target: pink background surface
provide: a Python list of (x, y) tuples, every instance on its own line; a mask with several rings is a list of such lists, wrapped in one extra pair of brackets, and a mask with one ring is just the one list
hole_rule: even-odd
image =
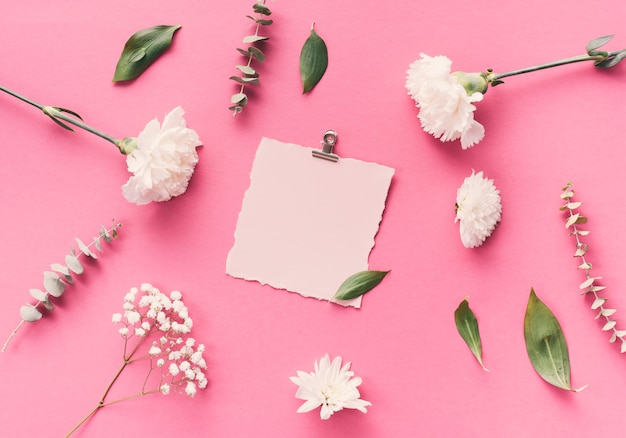
[[(197, 1), (26, 1), (2, 6), (1, 83), (40, 102), (74, 109), (89, 123), (114, 136), (136, 135), (148, 121), (181, 104), (204, 143), (190, 188), (184, 196), (169, 203), (139, 207), (124, 201), (120, 187), (128, 178), (123, 157), (111, 145), (87, 133), (64, 131), (26, 104), (0, 94), (0, 118), (2, 227), (0, 333), (9, 334), (19, 320), (18, 311), (51, 263), (61, 260), (75, 236), (86, 239), (114, 217), (124, 223), (120, 236), (61, 299), (57, 309), (37, 323), (24, 327), (0, 359), (0, 436), (63, 436), (95, 405), (120, 362), (122, 343), (111, 321), (129, 287), (148, 281), (164, 290), (181, 289), (195, 323), (195, 337), (207, 345), (209, 387), (195, 397), (153, 395), (103, 408), (76, 436), (344, 437), (463, 436), (467, 437), (598, 436), (624, 430), (625, 360), (589, 309), (592, 300), (577, 293), (584, 274), (577, 270), (572, 239), (566, 234), (559, 196), (561, 186), (572, 178), (590, 223), (589, 257), (619, 318), (626, 313), (623, 209), (625, 66), (602, 72), (585, 63), (513, 78), (486, 95), (475, 116), (486, 128), (486, 138), (472, 150), (462, 151), (458, 143), (442, 144), (420, 130), (416, 108), (404, 90), (405, 70), (420, 52), (451, 57), (455, 69), (504, 71), (583, 53), (587, 40), (615, 32), (610, 49), (626, 48), (626, 2), (615, 0), (580, 3), (513, 0), (492, 5), (446, 0), (436, 2), (270, 1), (275, 24), (268, 29), (267, 61), (259, 68), (262, 84), (252, 91), (250, 105), (235, 120), (226, 108), (237, 86), (227, 79), (241, 60), (235, 49), (252, 27), (248, 18), (253, 0), (212, 3)], [(225, 264), (255, 151), (262, 136), (314, 147), (327, 128), (339, 131), (338, 153), (396, 168), (385, 213), (369, 266), (393, 271), (358, 310), (334, 306), (226, 276)], [(352, 361), (355, 373), (363, 378), (362, 397), (373, 404), (367, 414), (344, 410), (323, 423), (316, 413), (296, 414), (295, 386), (287, 379), (298, 370), (312, 371), (313, 361), (328, 353)], [(573, 386), (590, 385), (582, 394), (567, 393), (547, 385), (532, 369), (524, 347), (522, 321), (531, 285), (559, 318), (569, 344)], [(473, 168), (494, 179), (503, 199), (503, 222), (483, 247), (471, 251), (462, 246), (453, 220), (456, 189)], [(183, 24), (171, 49), (134, 83), (114, 86), (110, 81), (124, 42), (135, 31), (155, 24)], [(312, 94), (300, 95), (298, 54), (313, 21), (330, 48), (330, 67)], [(488, 374), (479, 367), (456, 332), (452, 313), (465, 295), (479, 318)], [(140, 384), (143, 373), (130, 372), (117, 389)]]

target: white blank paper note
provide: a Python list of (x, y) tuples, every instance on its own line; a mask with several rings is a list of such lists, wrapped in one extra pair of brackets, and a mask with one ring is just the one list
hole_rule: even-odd
[[(234, 277), (254, 281), (310, 297), (326, 300), (330, 299), (344, 280), (354, 273), (368, 269), (368, 257), (375, 243), (374, 239), (381, 221), (394, 169), (382, 165), (346, 158), (333, 162), (313, 157), (311, 148), (263, 138), (257, 150), (250, 176), (250, 186), (245, 194), (235, 233), (235, 242), (227, 257), (226, 273)], [(340, 304), (361, 307), (360, 297)]]

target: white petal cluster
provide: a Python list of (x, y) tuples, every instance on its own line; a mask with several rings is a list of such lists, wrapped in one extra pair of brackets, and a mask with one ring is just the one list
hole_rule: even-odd
[(475, 174), (473, 170), (471, 175), (466, 178), (461, 186), (457, 191), (456, 206), (456, 215), (455, 222), (460, 222), (460, 234), (463, 245), (468, 248), (479, 247), (489, 237), (501, 219), (502, 210), (500, 192), (496, 188), (492, 180), (485, 178), (482, 171)]
[(171, 292), (169, 296), (150, 284), (145, 283), (139, 288), (131, 288), (124, 298), (124, 312), (113, 314), (112, 322), (124, 325), (118, 330), (127, 343), (132, 337), (143, 338), (154, 335), (158, 338), (148, 348), (148, 355), (151, 361), (162, 373), (159, 391), (164, 394), (169, 394), (172, 389), (177, 388), (192, 398), (198, 390), (207, 387), (208, 381), (204, 372), (207, 367), (203, 354), (205, 347), (202, 343), (197, 345), (195, 339), (188, 336), (194, 324), (182, 299), (182, 294), (178, 291)]
[(180, 107), (176, 107), (166, 115), (161, 126), (156, 118), (149, 122), (137, 138), (137, 147), (128, 154), (126, 159), (128, 169), (133, 175), (122, 188), (123, 194), (128, 201), (141, 205), (156, 201), (166, 201), (185, 192), (198, 160), (196, 148), (201, 145), (198, 134), (193, 130), (186, 127), (186, 122), (183, 116), (185, 111)]
[(484, 127), (474, 119), (474, 111), (476, 107), (472, 104), (482, 100), (483, 94), (479, 92), (474, 92), (470, 95), (451, 73), (451, 60), (444, 56), (431, 57), (421, 52), (419, 59), (410, 64), (407, 74), (406, 87), (410, 96), (416, 101), (416, 105), (420, 109), (418, 117), (424, 130), (444, 142), (460, 139), (462, 148), (466, 149), (478, 143), (484, 136)]
[(299, 399), (306, 401), (298, 408), (297, 413), (309, 412), (321, 406), (320, 417), (324, 420), (329, 419), (332, 414), (345, 408), (356, 409), (364, 413), (368, 412), (365, 407), (372, 406), (370, 402), (360, 399), (360, 393), (357, 387), (362, 383), (362, 379), (354, 376), (353, 372), (349, 370), (351, 363), (347, 363), (341, 368), (342, 357), (338, 356), (331, 363), (328, 353), (319, 362), (315, 361), (314, 372), (308, 373), (301, 371), (297, 371), (297, 377), (290, 377), (291, 381), (299, 386), (295, 396)]

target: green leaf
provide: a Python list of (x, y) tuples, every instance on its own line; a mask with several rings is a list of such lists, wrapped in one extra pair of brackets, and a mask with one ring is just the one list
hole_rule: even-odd
[(613, 56), (603, 61), (593, 64), (597, 67), (602, 68), (609, 68), (614, 66), (621, 62), (622, 60), (626, 58), (626, 50), (622, 50)]
[(236, 105), (239, 106), (244, 106), (248, 103), (248, 98), (246, 94), (244, 93), (235, 93), (231, 98), (231, 103)]
[(481, 366), (485, 371), (489, 371), (485, 366), (482, 359), (482, 347), (478, 324), (475, 315), (469, 307), (467, 299), (464, 299), (460, 304), (454, 313), (454, 316), (457, 329), (459, 333)]
[(257, 72), (251, 67), (246, 65), (236, 65), (235, 69), (237, 69), (249, 77), (256, 76), (258, 76)]
[(552, 312), (536, 295), (533, 288), (531, 290), (524, 321), (524, 334), (527, 352), (532, 365), (538, 374), (547, 382), (562, 389), (576, 392), (583, 389), (575, 390), (571, 388), (570, 379), (570, 365), (568, 349), (560, 324)]
[(240, 84), (259, 84), (260, 82), (258, 78), (259, 77), (244, 77), (232, 76), (228, 78)]
[(588, 54), (591, 54), (591, 52), (601, 47), (607, 43), (612, 39), (614, 35), (609, 35), (597, 38), (596, 38), (592, 40), (587, 44), (586, 49)]
[(50, 271), (46, 271), (44, 274), (44, 279), (43, 281), (44, 287), (48, 293), (54, 297), (60, 297), (64, 292), (66, 287), (65, 283), (61, 280), (61, 276), (54, 272)]
[(325, 73), (328, 65), (328, 52), (327, 47), (324, 41), (315, 31), (312, 26), (310, 35), (305, 42), (302, 48), (300, 56), (300, 74), (303, 87), (303, 94), (312, 90), (319, 82)]
[(67, 266), (70, 270), (76, 274), (80, 275), (84, 272), (84, 268), (80, 262), (79, 263), (78, 257), (74, 254), (69, 254), (65, 256), (65, 262)]
[(268, 16), (272, 14), (270, 10), (265, 4), (261, 3), (255, 3), (253, 6), (253, 12)]
[(20, 311), (20, 315), (23, 320), (27, 322), (33, 322), (38, 320), (42, 318), (42, 313), (32, 305), (28, 304), (28, 305), (21, 306)]
[(170, 47), (173, 37), (175, 31), (181, 28), (181, 25), (158, 25), (153, 27), (141, 30), (132, 35), (125, 45), (117, 64), (113, 79), (113, 82), (132, 80), (139, 76), (162, 54)]
[(244, 43), (253, 43), (261, 41), (264, 41), (269, 39), (269, 37), (265, 36), (255, 35), (251, 35), (243, 38), (242, 41)]
[(377, 271), (370, 270), (366, 271), (362, 271), (352, 275), (343, 282), (331, 300), (348, 300), (356, 298), (363, 295), (371, 290), (378, 285), (389, 272), (390, 271)]
[(253, 17), (253, 16), (248, 15), (245, 17), (252, 19), (256, 23), (263, 26), (267, 26), (273, 24), (273, 20), (269, 19), (265, 19)]

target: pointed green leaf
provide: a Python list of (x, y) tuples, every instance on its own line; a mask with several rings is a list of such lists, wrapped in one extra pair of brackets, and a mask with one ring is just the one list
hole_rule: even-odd
[(390, 271), (377, 271), (370, 270), (359, 272), (350, 276), (342, 283), (332, 299), (335, 300), (348, 300), (356, 298), (368, 292), (378, 285), (389, 272)]
[(564, 390), (577, 391), (571, 388), (570, 379), (570, 366), (568, 348), (560, 325), (554, 314), (536, 295), (534, 289), (531, 290), (524, 321), (524, 334), (527, 352), (532, 365), (538, 374), (549, 383)]
[(315, 31), (312, 26), (310, 35), (305, 42), (302, 48), (300, 56), (300, 74), (303, 87), (303, 94), (312, 90), (319, 82), (325, 73), (328, 65), (328, 52), (327, 47), (324, 41)]
[(586, 47), (587, 53), (589, 53), (601, 47), (607, 43), (612, 39), (614, 35), (608, 35), (602, 37), (596, 38), (592, 40), (588, 43)]
[(457, 329), (459, 333), (481, 366), (486, 371), (488, 371), (483, 362), (482, 357), (482, 345), (477, 320), (474, 313), (469, 307), (467, 299), (464, 299), (460, 304), (454, 313), (454, 316)]
[(179, 25), (158, 25), (153, 27), (141, 30), (132, 35), (125, 45), (116, 67), (113, 82), (125, 81), (134, 79), (141, 75), (150, 65), (170, 47), (175, 31), (182, 27)]

